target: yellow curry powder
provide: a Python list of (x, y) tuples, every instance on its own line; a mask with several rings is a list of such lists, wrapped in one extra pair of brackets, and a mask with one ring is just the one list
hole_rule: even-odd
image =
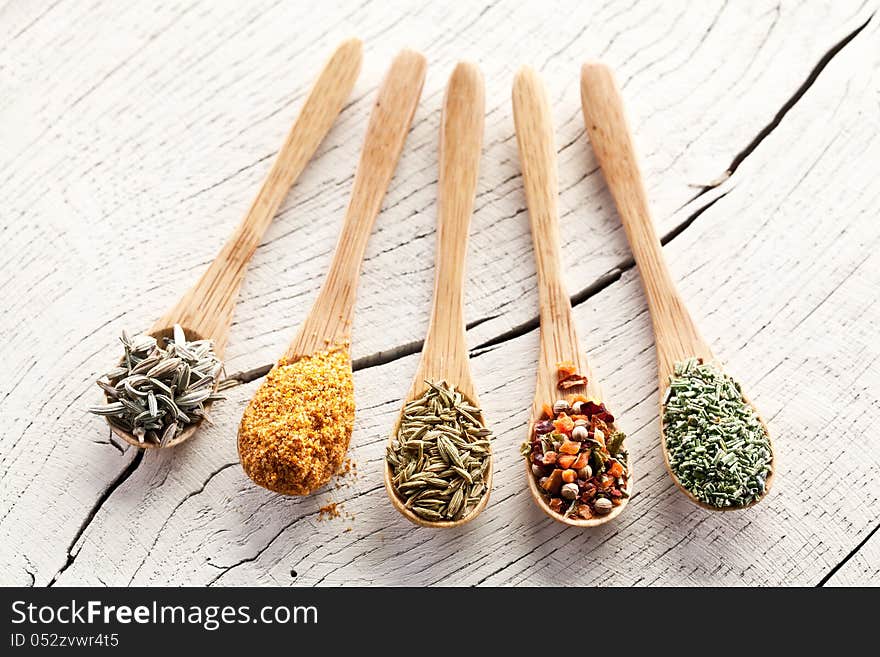
[(320, 352), (293, 362), (281, 361), (270, 373), (245, 410), (239, 429), (238, 447), (242, 465), (247, 475), (257, 484), (275, 492), (293, 495), (305, 495), (325, 484), (341, 467), (350, 441), (354, 417), (353, 379), (348, 350), (344, 347)]

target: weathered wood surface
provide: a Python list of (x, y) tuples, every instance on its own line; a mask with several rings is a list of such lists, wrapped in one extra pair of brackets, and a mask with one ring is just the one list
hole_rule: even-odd
[[(562, 3), (520, 2), (490, 4), (284, 3), (9, 3), (0, 10), (0, 289), (0, 363), (0, 584), (566, 584), (880, 584), (880, 435), (880, 372), (877, 361), (880, 185), (875, 178), (880, 154), (880, 29), (876, 3)], [(368, 251), (354, 324), (358, 414), (351, 452), (360, 474), (307, 499), (285, 499), (252, 486), (237, 465), (234, 429), (255, 382), (233, 389), (202, 436), (173, 450), (142, 455), (113, 443), (102, 421), (83, 410), (98, 395), (91, 383), (113, 357), (119, 329), (146, 327), (193, 282), (246, 210), (318, 67), (336, 42), (354, 33), (366, 41), (365, 69), (351, 102), (286, 203), (246, 275), (228, 347), (229, 371), (255, 368), (277, 358), (311, 305), (334, 245), (344, 207), (373, 94), (391, 55), (403, 45), (421, 49), (430, 61), (425, 93)], [(613, 208), (584, 135), (576, 81), (581, 60), (599, 55), (617, 69), (643, 159), (647, 185), (674, 276), (712, 348), (744, 382), (772, 428), (781, 466), (771, 497), (748, 513), (711, 514), (689, 504), (666, 476), (659, 451), (653, 342), (644, 300)], [(488, 84), (486, 136), (468, 263), (467, 313), (477, 391), (497, 434), (495, 484), (490, 505), (477, 521), (459, 530), (439, 533), (412, 527), (392, 509), (381, 486), (382, 449), (418, 360), (414, 353), (426, 327), (433, 272), (437, 134), (443, 85), (460, 57), (478, 61)], [(597, 532), (566, 529), (545, 518), (529, 499), (517, 453), (533, 391), (537, 350), (535, 277), (510, 108), (511, 75), (524, 62), (542, 71), (554, 105), (559, 150), (564, 264), (582, 339), (609, 400), (630, 432), (638, 494), (618, 522)], [(343, 517), (320, 520), (318, 509), (332, 500), (341, 503)]]

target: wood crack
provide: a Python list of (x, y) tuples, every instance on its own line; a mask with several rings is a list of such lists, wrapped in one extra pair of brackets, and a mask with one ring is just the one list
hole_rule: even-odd
[[(572, 307), (576, 307), (600, 293), (622, 278), (624, 273), (630, 270), (636, 265), (632, 256), (628, 256), (615, 267), (588, 286), (570, 296)], [(472, 356), (478, 356), (488, 348), (521, 336), (540, 327), (540, 318), (536, 315), (528, 320), (476, 346), (472, 351)], [(683, 221), (665, 234), (660, 240), (662, 245), (666, 245), (677, 237), (692, 224), (702, 214), (732, 191), (728, 190), (694, 212)]]
[(692, 201), (713, 189), (732, 176), (739, 167), (780, 124), (786, 115), (801, 99), (813, 85), (830, 62), (837, 55), (860, 33), (868, 26), (875, 16), (875, 12), (863, 23), (836, 43), (822, 56), (803, 82), (777, 112), (774, 117), (733, 159), (723, 174), (715, 181), (703, 187), (691, 200)]
[(868, 533), (862, 541), (861, 541), (838, 563), (816, 584), (816, 587), (824, 587), (837, 572), (860, 551), (880, 528), (880, 524), (878, 524)]
[(201, 494), (206, 488), (212, 479), (227, 469), (233, 466), (239, 465), (238, 461), (225, 464), (211, 472), (200, 487), (184, 496), (173, 509), (156, 533), (153, 542), (129, 580), (128, 586), (130, 586), (146, 562), (147, 558), (152, 552), (162, 535), (163, 531), (177, 511), (190, 499)]
[[(214, 565), (221, 571), (207, 582), (206, 586), (209, 587), (215, 584), (220, 578), (224, 576), (232, 570), (246, 563), (250, 563), (254, 562), (261, 557), (263, 553), (267, 550), (289, 529), (303, 520), (320, 515), (320, 509), (298, 517), (286, 524), (262, 547), (252, 556), (244, 558), (230, 565), (225, 567)], [(384, 483), (357, 494), (353, 497), (346, 501), (350, 502), (362, 496), (376, 492), (384, 487)]]
[[(352, 364), (352, 370), (357, 371), (385, 364), (420, 352), (424, 342), (422, 338), (354, 360)], [(594, 282), (570, 296), (572, 307), (576, 307), (604, 290), (619, 280), (623, 274), (635, 266), (634, 259), (630, 255), (607, 273), (601, 276)], [(539, 327), (539, 317), (536, 315), (526, 321), (481, 343), (470, 350), (470, 357), (475, 358), (488, 352), (490, 348), (533, 331)], [(728, 190), (695, 211), (661, 238), (661, 244), (665, 246), (690, 226), (702, 214), (732, 191)], [(272, 369), (273, 364), (267, 364), (231, 374), (226, 378), (239, 384), (248, 383), (263, 377)], [(499, 315), (491, 315), (466, 324), (468, 330), (495, 318)]]
[[(871, 14), (867, 20), (829, 49), (814, 67), (806, 79), (776, 114), (771, 122), (742, 150), (734, 158), (723, 176), (709, 185), (705, 186), (692, 198), (692, 202), (731, 177), (744, 160), (769, 136), (795, 104), (802, 98), (834, 57), (838, 54), (861, 32), (868, 26), (875, 14)], [(571, 296), (572, 307), (576, 307), (607, 288), (619, 280), (625, 272), (633, 268), (635, 263), (631, 255), (588, 286)], [(416, 340), (391, 349), (374, 353), (352, 362), (354, 371), (385, 364), (421, 351), (423, 340)], [(471, 357), (477, 357), (487, 352), (489, 348), (523, 335), (539, 327), (539, 320), (537, 315), (528, 320), (479, 344), (471, 350)], [(733, 190), (728, 190), (694, 212), (662, 237), (661, 244), (666, 245), (688, 228), (699, 216)], [(229, 378), (242, 383), (247, 383), (265, 376), (271, 368), (271, 364), (232, 374)], [(467, 326), (468, 330), (495, 317), (481, 319)]]
[[(352, 365), (353, 371), (363, 370), (368, 368), (386, 364), (421, 351), (424, 340), (419, 339), (387, 350), (383, 350), (370, 355), (353, 360)], [(268, 364), (231, 374), (227, 377), (227, 381), (235, 381), (237, 385), (248, 383), (263, 377), (271, 370), (274, 364)], [(472, 329), (486, 322), (496, 319), (499, 315), (491, 315), (467, 323), (467, 330)]]
[(74, 563), (78, 552), (74, 553), (75, 546), (104, 504), (116, 490), (130, 478), (142, 461), (144, 456), (144, 450), (137, 450), (136, 454), (126, 468), (114, 479), (97, 500), (77, 531), (69, 545), (67, 552), (67, 558), (65, 563), (61, 568), (52, 578), (47, 586), (52, 587), (69, 567)]

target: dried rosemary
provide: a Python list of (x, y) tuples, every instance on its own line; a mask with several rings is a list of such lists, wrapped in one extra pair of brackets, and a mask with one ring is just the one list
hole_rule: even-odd
[(432, 521), (445, 521), (461, 519), (470, 514), (485, 493), (485, 483), (490, 465), (490, 430), (481, 426), (481, 410), (467, 402), (460, 393), (444, 381), (437, 383), (426, 381), (428, 388), (422, 396), (406, 404), (396, 438), (387, 449), (386, 460), (391, 469), (395, 491), (413, 513), (424, 519)]
[(89, 412), (107, 417), (112, 424), (134, 435), (142, 443), (153, 443), (163, 447), (182, 432), (186, 426), (197, 423), (205, 416), (205, 404), (224, 398), (215, 394), (215, 385), (223, 371), (223, 364), (214, 354), (212, 340), (187, 341), (184, 330), (175, 324), (172, 338), (165, 338), (165, 347), (160, 347), (154, 337), (147, 335), (137, 335), (131, 338), (124, 330), (120, 339), (124, 348), (124, 355), (119, 366), (106, 373), (96, 384), (105, 392), (108, 403), (91, 407)]
[(739, 384), (719, 369), (696, 358), (677, 363), (664, 402), (663, 420), (665, 440), (670, 466), (681, 484), (702, 502), (720, 508), (748, 505), (763, 496), (771, 469), (772, 451), (766, 431), (754, 409), (743, 397)]

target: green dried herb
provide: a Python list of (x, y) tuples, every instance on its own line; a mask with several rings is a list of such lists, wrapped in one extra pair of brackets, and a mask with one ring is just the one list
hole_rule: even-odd
[(479, 502), (485, 491), (485, 480), (489, 466), (491, 432), (480, 424), (481, 411), (466, 401), (460, 393), (445, 382), (434, 383), (426, 380), (428, 388), (422, 396), (406, 404), (396, 438), (387, 449), (386, 460), (391, 470), (395, 491), (413, 513), (427, 520), (456, 520), (467, 516)]
[(618, 430), (613, 432), (606, 441), (607, 450), (611, 456), (616, 456), (620, 450), (626, 437), (624, 433)]
[(670, 468), (683, 486), (704, 503), (721, 508), (747, 505), (762, 497), (766, 489), (766, 481), (771, 471), (772, 451), (766, 431), (754, 409), (743, 397), (739, 384), (719, 369), (695, 358), (676, 363), (664, 401), (663, 427)]

